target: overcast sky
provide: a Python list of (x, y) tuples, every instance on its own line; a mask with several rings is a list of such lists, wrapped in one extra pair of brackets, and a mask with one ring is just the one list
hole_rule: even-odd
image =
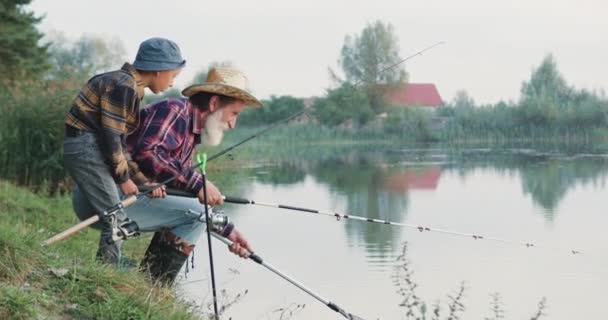
[(568, 82), (578, 88), (599, 89), (608, 87), (608, 2), (601, 0), (426, 0), (422, 1), (388, 0), (310, 0), (304, 1), (272, 0), (204, 1), (200, 0), (146, 1), (114, 0), (94, 1), (34, 0), (30, 7), (37, 13), (46, 15), (40, 26), (43, 32), (58, 31), (73, 39), (86, 34), (120, 38), (125, 46), (129, 60), (133, 59), (141, 41), (154, 36), (167, 37), (179, 43), (188, 65), (176, 83), (182, 87), (188, 84), (196, 72), (213, 61), (230, 61), (247, 73), (253, 92), (261, 98), (284, 94), (302, 97), (322, 95), (330, 84), (327, 67), (338, 69), (336, 63), (345, 35), (359, 33), (368, 22), (379, 20), (393, 24), (399, 40), (401, 56), (405, 57), (439, 41), (447, 43), (409, 61), (405, 66), (410, 75), (410, 82), (434, 82), (444, 100), (451, 100), (457, 90), (465, 89), (477, 102), (490, 103), (518, 98), (521, 82), (529, 78), (531, 70), (550, 52), (555, 56), (560, 70)]

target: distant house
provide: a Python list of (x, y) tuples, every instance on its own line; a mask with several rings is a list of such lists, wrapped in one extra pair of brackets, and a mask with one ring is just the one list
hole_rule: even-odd
[(394, 86), (387, 86), (383, 88), (385, 94), (383, 94), (385, 103), (396, 106), (414, 106), (435, 108), (444, 105), (443, 101), (435, 85), (431, 83), (405, 83), (405, 84)]

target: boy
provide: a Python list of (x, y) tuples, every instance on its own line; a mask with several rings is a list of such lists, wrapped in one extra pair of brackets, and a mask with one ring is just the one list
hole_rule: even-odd
[[(138, 189), (134, 181), (138, 183), (147, 183), (146, 179), (131, 158), (127, 151), (125, 141), (127, 135), (135, 130), (139, 123), (139, 106), (146, 87), (156, 94), (172, 87), (174, 79), (185, 65), (179, 47), (171, 40), (160, 38), (151, 38), (141, 43), (134, 64), (125, 63), (121, 69), (93, 76), (83, 87), (75, 99), (65, 121), (64, 160), (65, 167), (92, 208), (99, 214), (120, 202), (118, 188), (123, 195), (138, 194)], [(96, 258), (103, 262), (113, 264), (120, 263), (120, 241), (111, 244), (112, 227), (109, 221), (101, 221), (97, 227), (102, 229)], [(163, 197), (164, 191), (158, 188), (151, 197)], [(117, 213), (118, 221), (122, 220), (126, 217), (122, 210)]]

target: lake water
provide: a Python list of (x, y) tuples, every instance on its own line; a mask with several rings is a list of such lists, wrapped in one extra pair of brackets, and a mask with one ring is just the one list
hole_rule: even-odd
[[(249, 205), (224, 205), (225, 212), (245, 235), (256, 252), (268, 262), (330, 301), (365, 319), (406, 319), (406, 308), (399, 306), (403, 299), (396, 281), (405, 277), (396, 270), (405, 263), (397, 260), (407, 243), (405, 255), (417, 296), (431, 307), (439, 301), (442, 319), (447, 319), (449, 296), (455, 296), (463, 284), (464, 288), (462, 320), (492, 318), (493, 295), (498, 294), (506, 319), (530, 319), (537, 311), (540, 300), (546, 298), (543, 319), (608, 319), (608, 307), (602, 305), (608, 295), (608, 234), (605, 230), (608, 225), (606, 178), (608, 171), (608, 154), (601, 150), (584, 150), (501, 148), (478, 149), (406, 148), (341, 148), (310, 151), (304, 150), (277, 155), (253, 155), (254, 159), (227, 176), (210, 176), (226, 195), (392, 221), (535, 244), (531, 247), (446, 234), (352, 220), (343, 220), (307, 213)], [(216, 275), (219, 289), (226, 291), (228, 302), (240, 293), (248, 292), (224, 312), (223, 319), (324, 319), (341, 319), (340, 315), (256, 263), (238, 258), (228, 252), (223, 244), (214, 242)], [(191, 299), (199, 302), (211, 300), (205, 237), (196, 250), (195, 267), (181, 283), (180, 290)], [(294, 311), (291, 317), (280, 312), (281, 308)], [(579, 250), (583, 254), (572, 254), (571, 250)]]

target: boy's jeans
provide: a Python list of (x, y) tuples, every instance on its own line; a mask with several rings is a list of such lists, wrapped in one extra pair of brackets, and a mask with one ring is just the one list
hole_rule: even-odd
[[(95, 134), (91, 133), (86, 133), (76, 137), (65, 137), (63, 146), (64, 160), (65, 167), (79, 188), (81, 193), (92, 209), (89, 216), (102, 212), (107, 210), (120, 201), (119, 192), (103, 155), (100, 150)], [(120, 259), (120, 251), (121, 241), (111, 243), (112, 233), (112, 227), (109, 221), (101, 221), (95, 224), (95, 227), (101, 230), (101, 234), (97, 254), (97, 258), (105, 263), (117, 264)], [(116, 216), (120, 222), (126, 217), (123, 211), (118, 211)]]

